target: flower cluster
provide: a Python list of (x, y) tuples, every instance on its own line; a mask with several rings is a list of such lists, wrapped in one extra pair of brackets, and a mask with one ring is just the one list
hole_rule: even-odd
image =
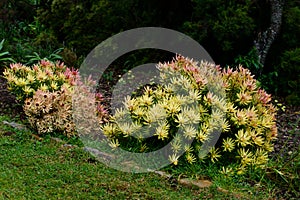
[[(96, 93), (96, 94), (89, 92), (89, 86), (95, 85), (95, 82), (90, 79), (90, 78), (83, 83), (79, 74), (78, 70), (68, 68), (62, 63), (58, 62), (54, 63), (42, 60), (37, 64), (31, 67), (20, 64), (11, 64), (10, 68), (5, 69), (4, 75), (8, 82), (8, 89), (13, 93), (14, 93), (19, 101), (24, 104), (23, 109), (28, 118), (30, 125), (41, 134), (55, 132), (60, 132), (69, 137), (77, 134), (73, 116), (73, 100), (80, 96), (75, 92), (84, 94), (88, 93), (94, 97), (93, 106), (96, 108), (94, 114), (98, 118), (100, 123), (103, 123), (107, 117), (107, 112), (101, 103), (103, 99), (101, 93)], [(78, 87), (81, 90), (74, 90)], [(85, 99), (86, 101), (90, 101), (89, 99)]]
[(33, 128), (37, 130), (39, 134), (47, 133), (55, 131), (63, 133), (69, 137), (75, 135), (74, 124), (72, 118), (72, 111), (71, 113), (72, 102), (71, 93), (69, 89), (62, 87), (60, 91), (51, 92), (47, 91), (38, 90), (32, 98), (26, 98), (24, 105), (24, 111), (28, 118), (30, 124)]
[[(227, 114), (227, 118), (230, 123), (231, 127), (228, 137), (224, 137), (222, 143), (223, 151), (234, 152), (237, 159), (240, 160), (237, 173), (242, 173), (250, 166), (260, 167), (263, 168), (268, 160), (268, 153), (274, 150), (272, 142), (276, 139), (277, 135), (276, 119), (275, 117), (277, 109), (271, 102), (271, 96), (257, 86), (257, 82), (251, 74), (249, 70), (239, 66), (237, 70), (235, 71), (229, 68), (222, 70), (222, 77), (226, 84), (225, 89), (229, 100)], [(225, 169), (225, 171), (232, 171), (229, 169)], [(231, 149), (227, 147), (232, 147)]]
[(46, 60), (43, 60), (38, 63), (32, 66), (26, 66), (22, 64), (18, 63), (11, 64), (10, 67), (5, 69), (4, 73), (3, 73), (8, 82), (8, 89), (13, 93), (14, 93), (19, 101), (24, 102), (27, 97), (32, 97), (37, 90), (48, 91), (50, 92), (59, 91), (62, 86), (69, 88), (75, 85), (79, 77), (79, 72), (76, 70), (67, 68), (62, 62), (58, 62), (54, 63)]
[[(240, 67), (236, 70), (230, 69), (222, 69), (212, 64), (203, 62), (199, 63), (181, 56), (177, 56), (172, 62), (157, 64), (160, 71), (161, 84), (159, 85), (145, 87), (141, 95), (137, 96), (127, 97), (124, 102), (124, 107), (117, 110), (108, 123), (101, 126), (104, 133), (111, 141), (111, 147), (116, 148), (122, 146), (122, 142), (127, 142), (127, 138), (136, 137), (143, 149), (156, 149), (153, 145), (163, 141), (170, 142), (171, 152), (168, 158), (174, 165), (178, 164), (181, 160), (193, 164), (198, 161), (226, 163), (224, 171), (234, 171), (238, 173), (243, 173), (250, 167), (264, 167), (268, 159), (268, 152), (273, 150), (272, 142), (276, 137), (277, 130), (275, 124), (275, 117), (276, 109), (270, 102), (270, 95), (261, 89), (257, 87), (256, 81), (247, 69)], [(215, 146), (209, 148), (205, 153), (205, 148), (215, 136), (220, 138)], [(149, 143), (149, 138), (154, 138), (155, 142)], [(234, 166), (235, 170), (229, 168)], [(184, 151), (184, 156), (180, 155)]]

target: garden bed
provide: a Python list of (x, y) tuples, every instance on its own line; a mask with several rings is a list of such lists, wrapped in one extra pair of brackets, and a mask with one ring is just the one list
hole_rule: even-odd
[[(277, 117), (278, 139), (275, 141), (274, 150), (271, 154), (271, 158), (275, 163), (279, 162), (284, 165), (284, 163), (288, 163), (289, 161), (294, 162), (293, 160), (295, 156), (299, 156), (300, 136), (300, 107), (294, 106), (286, 105), (285, 111), (279, 110)], [(15, 97), (7, 90), (6, 80), (1, 76), (0, 79), (0, 114), (3, 115), (8, 116), (12, 119), (20, 120), (24, 123), (26, 123), (26, 118), (21, 106), (17, 104)], [(283, 181), (281, 180), (276, 189), (275, 194), (278, 197), (293, 198), (293, 197), (297, 198), (297, 193), (296, 195), (294, 191), (292, 194), (288, 191), (290, 186), (284, 186), (285, 180)], [(268, 168), (267, 171), (267, 175), (270, 180), (274, 180), (276, 184), (280, 178), (280, 172), (273, 171)], [(287, 184), (293, 184), (297, 179), (298, 175), (296, 175), (292, 181)], [(104, 95), (109, 99), (110, 92), (108, 92)], [(109, 84), (105, 86), (109, 91)], [(297, 164), (296, 167), (290, 171), (297, 170)], [(284, 105), (284, 101), (279, 101)], [(256, 187), (257, 183), (252, 186)], [(299, 196), (299, 190), (298, 193)]]

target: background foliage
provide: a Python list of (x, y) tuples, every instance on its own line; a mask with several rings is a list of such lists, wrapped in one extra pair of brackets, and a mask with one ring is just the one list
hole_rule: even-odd
[(29, 63), (33, 55), (37, 55), (42, 58), (48, 57), (62, 47), (61, 58), (69, 65), (78, 67), (85, 56), (98, 44), (110, 36), (125, 30), (146, 26), (154, 26), (170, 28), (183, 32), (198, 41), (209, 53), (213, 58), (215, 62), (224, 66), (228, 65), (232, 66), (241, 63), (251, 70), (267, 91), (276, 95), (286, 97), (289, 102), (296, 104), (300, 102), (299, 79), (299, 42), (300, 28), (299, 24), (300, 12), (300, 2), (295, 0), (285, 1), (283, 12), (283, 20), (281, 30), (270, 50), (264, 65), (259, 65), (255, 52), (253, 52), (254, 42), (258, 35), (270, 25), (270, 17), (271, 9), (269, 0), (252, 0), (238, 1), (230, 0), (225, 2), (220, 0), (193, 0), (187, 1), (175, 0), (170, 3), (165, 1), (151, 0), (127, 0), (125, 4), (123, 0), (105, 0), (48, 0), (44, 1), (34, 0), (2, 0), (0, 4), (0, 40), (5, 39), (4, 47), (1, 51), (10, 53), (10, 57), (18, 62)]

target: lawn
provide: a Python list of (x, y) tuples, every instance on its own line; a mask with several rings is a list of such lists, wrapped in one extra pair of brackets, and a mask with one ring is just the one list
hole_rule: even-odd
[[(162, 170), (171, 173), (172, 177), (167, 178), (155, 173), (147, 173), (139, 174), (122, 172), (109, 168), (96, 160), (88, 153), (81, 148), (79, 142), (71, 139), (60, 142), (52, 139), (49, 135), (42, 138), (36, 136), (32, 131), (15, 129), (7, 125), (3, 125), (3, 121), (13, 121), (18, 118), (13, 119), (6, 115), (0, 117), (0, 148), (1, 152), (0, 159), (0, 199), (275, 199), (276, 197), (282, 199), (290, 199), (299, 197), (299, 167), (300, 163), (299, 152), (293, 153), (289, 163), (277, 158), (270, 161), (269, 168), (263, 172), (257, 172), (241, 177), (224, 178), (219, 175), (213, 166), (209, 166), (205, 169), (200, 167), (190, 167), (168, 168)], [(201, 188), (182, 182), (183, 178), (190, 180), (201, 182), (201, 180), (212, 181), (212, 186)], [(75, 145), (66, 145), (66, 143), (70, 143)]]

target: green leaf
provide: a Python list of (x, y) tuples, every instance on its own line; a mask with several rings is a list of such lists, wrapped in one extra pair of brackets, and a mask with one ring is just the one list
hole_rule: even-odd
[(3, 47), (3, 46), (5, 39), (3, 39), (0, 43), (0, 51)]
[(8, 52), (2, 52), (1, 54), (0, 52), (0, 57), (5, 56), (3, 55), (8, 55), (10, 53)]

